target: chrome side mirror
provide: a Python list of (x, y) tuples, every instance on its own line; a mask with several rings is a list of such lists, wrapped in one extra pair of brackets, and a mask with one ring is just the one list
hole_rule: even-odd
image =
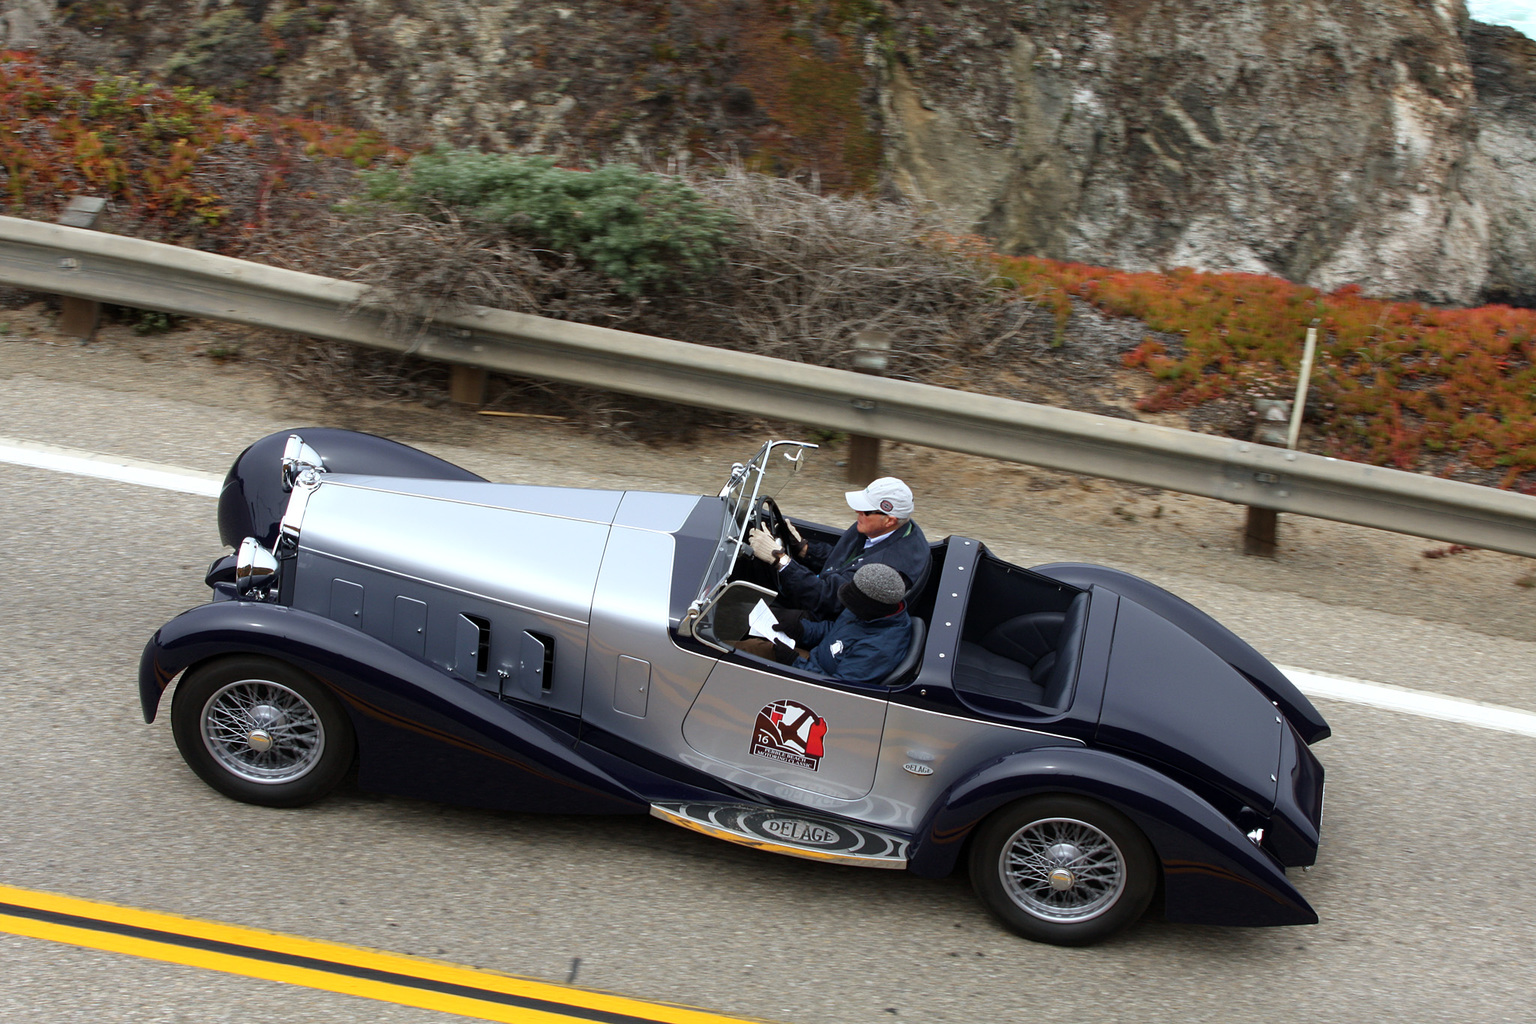
[(805, 456), (808, 450), (819, 449), (819, 445), (807, 442), (794, 442), (795, 446), (792, 451), (783, 452), (783, 457), (792, 467), (790, 471), (792, 475), (799, 472), (805, 462)]

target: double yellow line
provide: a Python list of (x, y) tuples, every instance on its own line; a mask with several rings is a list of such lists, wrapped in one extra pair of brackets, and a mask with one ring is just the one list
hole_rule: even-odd
[(0, 931), (23, 936), (323, 990), (485, 1020), (529, 1024), (582, 1021), (604, 1024), (716, 1024), (740, 1020), (685, 1007), (644, 1002), (439, 962), (44, 893), (0, 886)]

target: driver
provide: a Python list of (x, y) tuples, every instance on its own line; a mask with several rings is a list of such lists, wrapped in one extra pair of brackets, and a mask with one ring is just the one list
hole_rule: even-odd
[(932, 556), (925, 535), (911, 518), (914, 508), (912, 491), (902, 480), (892, 477), (877, 478), (862, 490), (846, 492), (846, 500), (858, 518), (833, 545), (806, 541), (786, 518), (783, 522), (790, 536), (788, 549), (765, 527), (757, 526), (748, 537), (753, 555), (777, 568), (780, 607), (799, 610), (816, 619), (835, 619), (843, 608), (838, 592), (862, 566), (873, 563), (887, 564), (900, 573), (908, 590), (925, 577)]

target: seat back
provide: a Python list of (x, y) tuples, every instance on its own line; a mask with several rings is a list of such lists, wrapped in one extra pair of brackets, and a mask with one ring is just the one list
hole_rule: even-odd
[(923, 591), (932, 572), (933, 560), (932, 550), (930, 547), (930, 553), (922, 568), (905, 592), (904, 600), (910, 606)]
[(880, 685), (890, 687), (898, 685), (914, 673), (921, 659), (926, 639), (926, 624), (923, 619), (911, 617), (911, 637), (907, 651), (897, 666), (880, 681)]
[(1037, 675), (1048, 670), (1049, 666), (1038, 664), (1059, 646), (1059, 639), (1066, 613), (1057, 611), (1027, 613), (1008, 619), (989, 630), (979, 641), (981, 646), (992, 653), (1021, 663)]
[(1058, 711), (1067, 703), (1076, 674), (1084, 639), (1089, 599), (1088, 593), (1080, 593), (1073, 601), (1063, 619), (1057, 638), (1054, 664), (1050, 666), (1048, 674), (1040, 680), (1043, 690), (1041, 706)]

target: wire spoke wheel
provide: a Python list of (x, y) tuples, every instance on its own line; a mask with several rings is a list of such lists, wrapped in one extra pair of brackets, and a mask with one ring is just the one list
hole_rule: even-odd
[(970, 850), (971, 881), (980, 899), (1002, 923), (1025, 938), (1062, 945), (1085, 945), (1110, 936), (1138, 918), (1151, 900), (1157, 881), (1157, 862), (1153, 849), (1139, 829), (1119, 811), (1086, 797), (1058, 794), (1024, 799), (995, 811), (976, 830)]
[(298, 806), (319, 799), (335, 787), (351, 767), (357, 743), (350, 722), (332, 690), (316, 678), (287, 663), (268, 657), (237, 655), (211, 661), (188, 671), (177, 687), (172, 704), (172, 731), (183, 758), (198, 776), (220, 793), (245, 802), (278, 807)]
[(1086, 822), (1061, 817), (1033, 822), (1015, 832), (1000, 854), (999, 870), (1010, 898), (1027, 912), (1051, 921), (1086, 921), (1104, 912), (1124, 890), (1126, 879), (1125, 863), (1121, 852), (1110, 837)]
[(325, 748), (325, 732), (315, 708), (294, 690), (270, 680), (248, 679), (227, 684), (209, 698), (202, 711), (202, 736), (210, 754), (229, 772), (248, 781), (258, 783), (280, 783), (304, 776), (319, 763)]

